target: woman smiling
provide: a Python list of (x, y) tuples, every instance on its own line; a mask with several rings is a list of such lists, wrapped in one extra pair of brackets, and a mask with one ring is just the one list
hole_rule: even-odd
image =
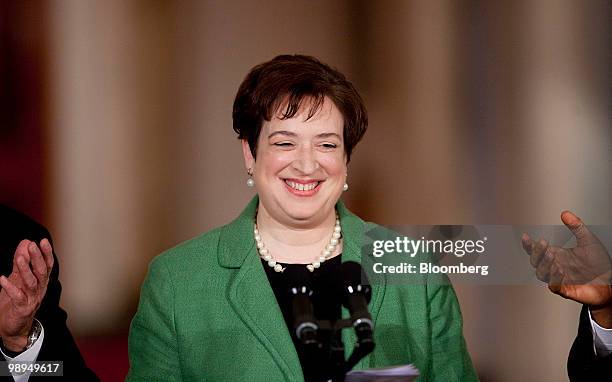
[[(238, 218), (229, 224), (213, 230), (165, 252), (152, 262), (142, 289), (139, 307), (130, 329), (129, 346), (131, 368), (127, 378), (131, 381), (327, 381), (333, 379), (330, 369), (321, 362), (313, 362), (291, 328), (295, 317), (287, 291), (299, 269), (306, 272), (313, 287), (312, 302), (316, 319), (334, 321), (342, 316), (338, 294), (341, 264), (348, 261), (360, 262), (363, 233), (374, 225), (363, 221), (346, 209), (339, 197), (347, 188), (347, 166), (354, 148), (366, 131), (367, 114), (361, 98), (351, 83), (339, 72), (311, 57), (296, 55), (277, 57), (252, 69), (238, 90), (233, 109), (233, 127), (241, 141), (247, 176), (246, 185), (254, 188), (257, 194)], [(369, 306), (374, 326), (375, 350), (358, 364), (358, 369), (413, 363), (421, 370), (421, 381), (468, 381), (477, 379), (462, 337), (462, 321), (455, 293), (450, 285), (372, 285), (372, 299)], [(343, 337), (348, 348), (355, 340), (348, 331)]]

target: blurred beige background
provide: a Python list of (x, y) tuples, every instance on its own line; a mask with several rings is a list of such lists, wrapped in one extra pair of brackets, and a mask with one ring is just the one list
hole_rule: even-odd
[[(32, 104), (21, 107), (25, 116), (33, 106), (40, 111), (29, 153), (38, 153), (42, 179), (25, 195), (16, 182), (2, 182), (2, 200), (32, 213), (50, 226), (62, 267), (63, 299), (74, 332), (80, 336), (126, 334), (149, 261), (164, 249), (233, 219), (253, 194), (246, 186), (240, 147), (231, 126), (231, 107), (237, 87), (252, 66), (286, 52), (313, 55), (341, 70), (352, 80), (364, 98), (370, 114), (370, 128), (349, 165), (349, 190), (343, 198), (360, 217), (382, 224), (560, 224), (560, 211), (571, 208), (590, 224), (612, 224), (612, 165), (610, 42), (611, 3), (603, 0), (481, 1), (329, 1), (118, 1), (65, 0), (23, 4), (3, 3), (3, 30), (17, 30), (16, 41), (36, 51), (38, 82)], [(566, 359), (577, 328), (579, 305), (550, 294), (545, 286), (500, 286), (480, 287), (456, 285), (465, 319), (465, 333), (471, 354), (483, 381), (567, 381)], [(11, 161), (13, 177), (27, 178), (28, 161)]]

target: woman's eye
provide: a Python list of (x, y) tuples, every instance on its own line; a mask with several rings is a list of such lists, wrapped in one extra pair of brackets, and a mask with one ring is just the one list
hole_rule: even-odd
[(322, 146), (327, 149), (332, 149), (337, 147), (338, 146), (332, 143), (323, 143)]
[(284, 147), (288, 147), (292, 146), (292, 143), (288, 142), (277, 142), (279, 143), (274, 143), (275, 146)]

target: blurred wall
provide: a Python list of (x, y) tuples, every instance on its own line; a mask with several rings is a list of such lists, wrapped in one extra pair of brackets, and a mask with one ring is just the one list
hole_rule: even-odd
[[(362, 1), (100, 1), (65, 0), (48, 2), (50, 62), (48, 66), (50, 116), (45, 141), (48, 187), (42, 193), (52, 217), (50, 226), (62, 264), (63, 303), (70, 312), (71, 326), (80, 334), (126, 332), (137, 303), (139, 287), (151, 258), (173, 245), (234, 218), (253, 194), (244, 185), (246, 177), (240, 147), (231, 128), (231, 107), (237, 87), (251, 67), (284, 52), (315, 55), (346, 73), (363, 95), (370, 114), (370, 128), (349, 165), (350, 190), (343, 196), (351, 209), (365, 219), (384, 224), (559, 224), (559, 212), (571, 208), (591, 224), (611, 224), (612, 140), (610, 129), (610, 3), (605, 1)], [(565, 362), (576, 329), (579, 305), (549, 294), (545, 286), (507, 286), (473, 287), (456, 284), (465, 318), (465, 333), (471, 353), (483, 381), (537, 380), (552, 381), (566, 380)]]
[(48, 151), (44, 144), (46, 128), (48, 127), (48, 104), (45, 89), (48, 79), (48, 47), (47, 40), (40, 37), (46, 35), (48, 28), (48, 10), (45, 3), (0, 1), (0, 201), (20, 210), (38, 219), (45, 219), (45, 201), (43, 197), (47, 174), (46, 157)]

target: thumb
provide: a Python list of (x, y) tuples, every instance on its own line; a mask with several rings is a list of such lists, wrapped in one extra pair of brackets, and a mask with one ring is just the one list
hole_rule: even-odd
[(594, 236), (588, 229), (580, 218), (571, 212), (566, 210), (561, 213), (561, 219), (566, 226), (573, 234), (577, 240), (577, 245), (580, 246), (587, 245), (593, 242)]

